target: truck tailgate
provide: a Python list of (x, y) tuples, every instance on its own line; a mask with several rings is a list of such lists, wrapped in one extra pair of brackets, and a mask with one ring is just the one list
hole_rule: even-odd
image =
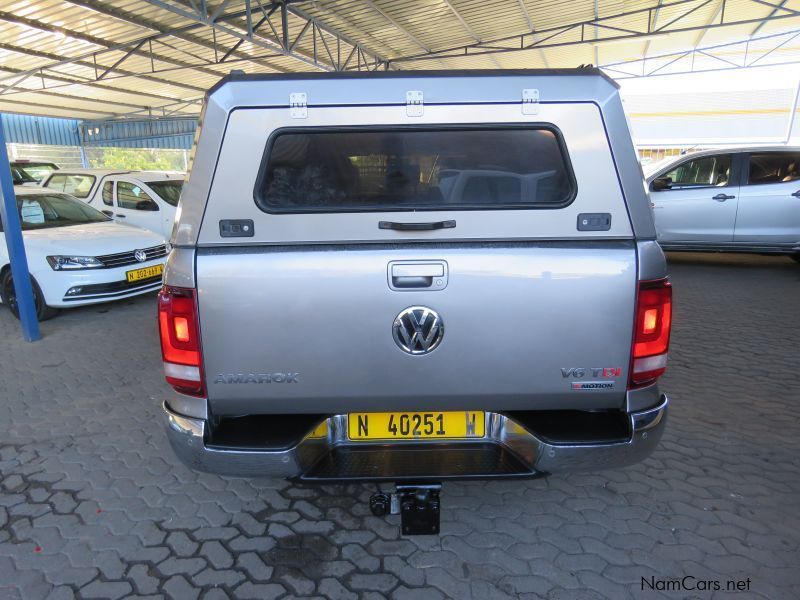
[[(472, 410), (603, 409), (623, 406), (629, 366), (637, 273), (635, 245), (630, 241), (575, 242), (372, 244), (341, 246), (269, 246), (198, 248), (197, 283), (201, 334), (203, 341), (204, 369), (211, 411), (217, 414), (293, 413), (339, 413), (351, 411)], [(413, 355), (401, 349), (393, 336), (394, 320), (403, 310), (415, 305), (437, 312), (445, 329), (440, 344), (428, 353)], [(391, 264), (397, 260), (444, 265), (446, 274), (438, 288), (392, 289)]]

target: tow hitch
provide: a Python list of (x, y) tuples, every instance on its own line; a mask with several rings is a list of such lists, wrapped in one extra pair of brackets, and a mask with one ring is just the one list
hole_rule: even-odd
[(395, 493), (392, 494), (379, 490), (370, 497), (369, 505), (372, 512), (375, 516), (385, 516), (389, 514), (401, 514), (401, 530), (404, 535), (437, 535), (440, 530), (440, 498), (441, 484), (397, 484)]

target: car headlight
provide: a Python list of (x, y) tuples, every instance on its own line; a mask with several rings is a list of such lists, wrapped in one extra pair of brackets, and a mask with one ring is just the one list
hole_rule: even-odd
[(47, 256), (46, 259), (53, 270), (73, 270), (99, 268), (104, 267), (103, 263), (94, 257), (82, 256), (74, 256), (56, 255), (54, 256)]

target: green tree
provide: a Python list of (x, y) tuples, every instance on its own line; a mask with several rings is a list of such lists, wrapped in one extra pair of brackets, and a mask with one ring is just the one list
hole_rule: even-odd
[(102, 168), (134, 170), (159, 170), (182, 171), (184, 167), (183, 151), (177, 150), (147, 149), (130, 148), (105, 147), (101, 148), (92, 148), (87, 151), (87, 157), (91, 167)]

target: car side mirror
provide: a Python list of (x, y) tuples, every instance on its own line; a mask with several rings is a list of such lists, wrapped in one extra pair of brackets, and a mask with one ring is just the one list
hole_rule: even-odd
[(150, 200), (141, 200), (136, 203), (136, 210), (145, 211), (159, 211), (158, 207), (154, 201)]
[(653, 180), (651, 184), (651, 191), (662, 191), (671, 189), (672, 183), (671, 178), (667, 177), (660, 177)]

